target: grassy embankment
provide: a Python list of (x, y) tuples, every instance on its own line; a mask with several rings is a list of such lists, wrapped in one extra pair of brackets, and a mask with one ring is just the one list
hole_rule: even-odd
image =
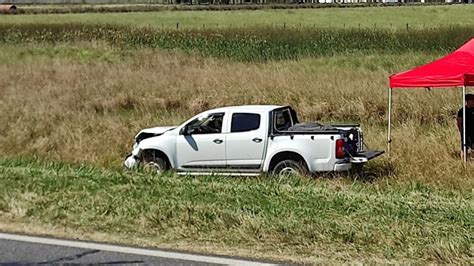
[(129, 243), (214, 253), (306, 262), (333, 262), (350, 260), (388, 262), (407, 262), (420, 261), (460, 263), (469, 261), (472, 250), (473, 197), (468, 193), (433, 188), (418, 182), (389, 185), (386, 181), (370, 184), (344, 180), (292, 178), (280, 182), (271, 178), (182, 177), (130, 173), (57, 163), (0, 160), (1, 192), (0, 211), (1, 217), (0, 228), (32, 233)]
[(30, 23), (41, 24), (45, 23), (52, 24), (77, 23), (94, 24), (121, 24), (141, 26), (162, 26), (174, 28), (178, 22), (181, 28), (224, 27), (273, 26), (283, 27), (285, 23), (287, 27), (298, 26), (342, 28), (356, 28), (360, 27), (377, 28), (405, 28), (407, 23), (412, 28), (433, 27), (455, 25), (474, 25), (474, 5), (454, 5), (449, 6), (388, 7), (384, 8), (375, 7), (365, 8), (348, 8), (280, 10), (234, 11), (172, 11), (136, 13), (70, 14), (51, 14), (0, 16), (0, 24), (19, 24)]
[[(412, 91), (395, 91), (393, 154), (369, 164), (369, 169), (378, 176), (372, 183), (361, 183), (348, 178), (292, 179), (280, 182), (266, 178), (248, 179), (230, 179), (214, 177), (190, 178), (124, 173), (119, 170), (121, 158), (130, 148), (132, 136), (142, 127), (176, 124), (199, 111), (212, 107), (235, 104), (291, 104), (300, 112), (302, 120), (358, 121), (363, 124), (369, 146), (383, 148), (385, 144), (386, 86), (388, 74), (426, 62), (457, 46), (472, 34), (472, 29), (461, 28), (405, 33), (389, 31), (363, 32), (337, 31), (327, 35), (325, 50), (312, 49), (308, 40), (318, 32), (289, 31), (259, 34), (253, 29), (232, 48), (227, 40), (214, 34), (202, 34), (178, 47), (188, 53), (156, 49), (177, 46), (176, 38), (164, 38), (165, 42), (153, 43), (153, 29), (133, 31), (122, 35), (82, 33), (65, 35), (53, 29), (50, 35), (23, 29), (7, 36), (3, 27), (0, 63), (0, 87), (0, 151), (3, 158), (0, 163), (0, 214), (3, 229), (88, 238), (221, 253), (303, 261), (334, 260), (465, 262), (472, 260), (473, 210), (471, 166), (465, 171), (457, 157), (458, 141), (453, 115), (460, 106), (459, 92), (454, 90)], [(389, 46), (367, 46), (366, 37), (392, 40)], [(298, 47), (284, 54), (276, 52), (263, 56), (260, 50), (287, 51), (288, 43)], [(344, 43), (350, 38), (352, 46), (346, 49), (330, 45)], [(35, 157), (34, 161), (17, 159), (20, 156)], [(206, 45), (217, 48), (212, 53), (204, 49)], [(298, 58), (285, 61), (266, 60), (280, 58)], [(197, 52), (214, 58), (189, 55)], [(260, 45), (251, 46), (255, 39), (261, 40)], [(399, 45), (410, 39), (413, 45)], [(43, 159), (60, 163), (40, 163)], [(221, 31), (222, 37), (232, 35)], [(249, 53), (255, 57), (242, 56)]]

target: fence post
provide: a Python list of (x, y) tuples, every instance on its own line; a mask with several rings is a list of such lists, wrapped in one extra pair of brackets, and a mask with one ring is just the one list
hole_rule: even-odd
[(286, 27), (286, 21), (283, 25), (284, 30)]
[(177, 22), (176, 24), (176, 28), (178, 31), (179, 27), (179, 22)]
[(409, 29), (409, 25), (410, 24), (406, 23), (406, 28), (407, 32)]

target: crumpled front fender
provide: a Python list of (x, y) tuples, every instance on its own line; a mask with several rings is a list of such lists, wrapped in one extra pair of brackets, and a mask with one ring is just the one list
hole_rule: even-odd
[(129, 169), (132, 169), (138, 167), (140, 162), (140, 155), (141, 151), (137, 144), (135, 144), (131, 154), (130, 154), (125, 158), (124, 162), (124, 166)]
[(176, 154), (176, 136), (172, 135), (162, 135), (145, 139), (134, 145), (131, 155), (126, 157), (124, 164), (127, 168), (132, 168), (138, 166), (140, 162), (142, 155), (141, 153), (148, 150), (152, 150), (160, 152), (164, 154), (167, 158), (170, 163), (173, 169), (175, 164), (174, 157), (172, 155)]

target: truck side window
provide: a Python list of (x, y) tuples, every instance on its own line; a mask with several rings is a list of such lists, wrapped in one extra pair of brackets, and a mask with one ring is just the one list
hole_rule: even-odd
[(259, 114), (247, 113), (234, 113), (232, 116), (231, 129), (231, 133), (239, 132), (243, 132), (255, 130), (259, 128), (260, 126), (260, 119), (261, 119)]
[(210, 116), (205, 117), (201, 117), (196, 119), (192, 121), (188, 124), (188, 128), (190, 129), (190, 133), (195, 134), (204, 134), (221, 133), (222, 131), (222, 125), (223, 121), (224, 113), (217, 113), (213, 114), (208, 115)]

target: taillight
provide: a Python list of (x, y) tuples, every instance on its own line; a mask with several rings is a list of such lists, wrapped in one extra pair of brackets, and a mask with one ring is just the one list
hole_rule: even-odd
[(341, 159), (344, 158), (345, 154), (344, 144), (344, 140), (342, 139), (337, 139), (336, 142), (336, 157), (337, 159)]

